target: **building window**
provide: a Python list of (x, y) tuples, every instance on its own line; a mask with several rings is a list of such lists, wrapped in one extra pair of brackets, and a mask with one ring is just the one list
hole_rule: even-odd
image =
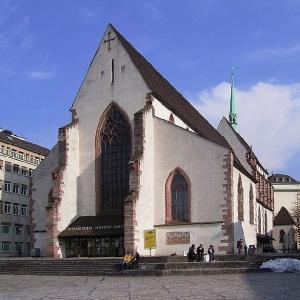
[(5, 171), (8, 172), (12, 172), (12, 164), (9, 162), (5, 162)]
[(280, 230), (279, 237), (279, 243), (285, 243), (285, 231), (284, 230)]
[(22, 225), (15, 225), (15, 235), (21, 235), (22, 229)]
[(27, 168), (23, 167), (21, 169), (21, 175), (26, 176), (28, 176), (28, 172)]
[(174, 124), (175, 124), (174, 119), (174, 117), (172, 113), (171, 113), (169, 118), (169, 122), (173, 123)]
[(26, 252), (29, 253), (30, 253), (31, 247), (30, 242), (27, 242), (26, 245)]
[(254, 197), (252, 184), (251, 183), (249, 194), (249, 223), (253, 225), (254, 223)]
[(12, 157), (17, 158), (17, 151), (14, 149), (12, 149), (11, 154)]
[(30, 226), (28, 225), (26, 225), (26, 235), (29, 236), (30, 236)]
[(9, 147), (7, 147), (6, 152), (7, 155), (9, 156), (11, 152)]
[(0, 214), (3, 214), (3, 201), (0, 201)]
[(22, 248), (23, 244), (22, 242), (15, 242), (15, 252), (20, 253), (22, 252)]
[(15, 164), (13, 166), (13, 173), (16, 174), (20, 174), (20, 169), (19, 165)]
[(5, 234), (9, 234), (10, 232), (10, 224), (8, 223), (2, 223), (2, 233)]
[(259, 206), (258, 215), (258, 233), (261, 233), (261, 210)]
[(5, 154), (5, 147), (3, 146), (1, 146), (1, 153), (4, 154)]
[(166, 182), (166, 223), (179, 222), (190, 222), (190, 182), (187, 175), (180, 169), (178, 168), (170, 173)]
[(11, 203), (9, 202), (5, 202), (4, 205), (4, 214), (10, 214), (11, 212)]
[(27, 216), (27, 205), (25, 205), (23, 204), (21, 208), (21, 215), (23, 216)]
[(4, 161), (2, 160), (0, 160), (0, 170), (3, 170)]
[(238, 182), (238, 220), (240, 221), (244, 221), (244, 202), (243, 187), (242, 182), (241, 175), (239, 175)]
[(10, 252), (10, 244), (12, 243), (8, 242), (2, 242), (2, 252)]
[(11, 192), (11, 182), (5, 181), (4, 187), (4, 191), (7, 192)]
[(21, 188), (21, 195), (26, 196), (27, 196), (28, 189), (27, 185), (23, 185), (22, 183)]
[(27, 154), (25, 154), (25, 159), (28, 163), (29, 161), (29, 155)]
[(20, 193), (19, 184), (15, 183), (13, 183), (13, 193), (18, 194)]
[(130, 124), (124, 114), (116, 105), (112, 105), (108, 112), (104, 121), (97, 131), (97, 138), (96, 143), (99, 153), (96, 159), (96, 180), (100, 180), (101, 184), (98, 188), (99, 207), (97, 207), (98, 213), (100, 212), (106, 214), (123, 214), (124, 206), (124, 201), (129, 193), (129, 161), (131, 153), (131, 131)]
[(19, 152), (19, 159), (23, 160), (24, 159), (24, 155), (23, 152)]
[(265, 219), (264, 221), (265, 225), (264, 223), (265, 227), (264, 225), (265, 229), (265, 235), (267, 235), (268, 231), (268, 223), (267, 212), (265, 212)]
[(188, 187), (187, 182), (186, 182), (184, 177), (179, 173), (178, 173), (174, 176), (171, 189), (172, 190), (171, 195), (172, 193), (172, 219), (178, 221), (188, 221)]
[(19, 204), (18, 203), (14, 203), (13, 206), (13, 214), (15, 215), (19, 215)]

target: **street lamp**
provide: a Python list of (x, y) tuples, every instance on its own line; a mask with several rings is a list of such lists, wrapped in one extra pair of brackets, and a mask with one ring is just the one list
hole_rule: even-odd
[(18, 232), (19, 236), (19, 243), (18, 254), (20, 258), (22, 254), (22, 252), (21, 239), (22, 227), (23, 226), (18, 226), (17, 229), (19, 233)]

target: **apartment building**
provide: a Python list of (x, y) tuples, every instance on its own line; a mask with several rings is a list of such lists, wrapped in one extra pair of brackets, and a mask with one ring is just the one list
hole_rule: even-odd
[(0, 248), (0, 256), (26, 256), (30, 254), (31, 242), (30, 209), (30, 199), (29, 195), (30, 181), (30, 177), (35, 168), (38, 166), (48, 153), (48, 149), (29, 142), (26, 139), (16, 135), (10, 131), (0, 129)]

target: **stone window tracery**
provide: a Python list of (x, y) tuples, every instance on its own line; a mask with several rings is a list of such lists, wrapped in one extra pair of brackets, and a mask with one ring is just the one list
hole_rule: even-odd
[(101, 214), (111, 215), (119, 214), (123, 214), (123, 202), (129, 193), (129, 161), (131, 153), (131, 129), (128, 120), (116, 105), (112, 105), (101, 127), (99, 135), (99, 142), (100, 150), (99, 156), (95, 159), (99, 161), (96, 165), (96, 170), (101, 183), (98, 187), (98, 193), (101, 199), (100, 204)]

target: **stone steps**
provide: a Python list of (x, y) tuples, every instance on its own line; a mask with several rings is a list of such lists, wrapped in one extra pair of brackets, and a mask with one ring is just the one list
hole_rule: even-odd
[(201, 262), (187, 262), (185, 257), (173, 260), (168, 257), (160, 257), (142, 258), (139, 266), (139, 270), (125, 270), (122, 272), (118, 269), (122, 259), (115, 258), (79, 259), (45, 259), (41, 258), (35, 259), (9, 259), (5, 260), (0, 259), (0, 273), (3, 274), (58, 275), (73, 276), (119, 276), (126, 275), (130, 276), (147, 275), (163, 276), (167, 275), (202, 274), (220, 274), (238, 272), (248, 272), (252, 270), (256, 270), (260, 264), (257, 260), (251, 260), (239, 259), (240, 257), (236, 256), (234, 261), (231, 257), (229, 260), (222, 260), (211, 263)]

